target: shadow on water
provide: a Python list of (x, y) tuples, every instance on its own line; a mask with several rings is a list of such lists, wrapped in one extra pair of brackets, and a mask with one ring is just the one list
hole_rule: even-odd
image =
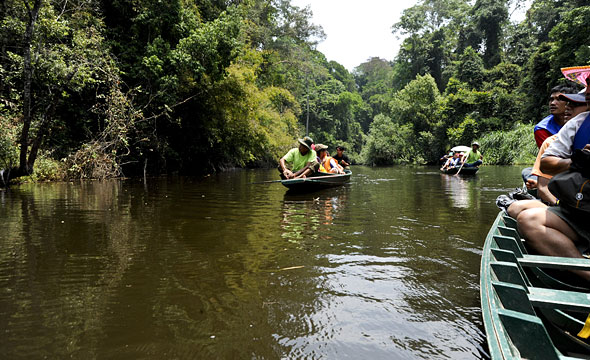
[(6, 358), (138, 358), (369, 358), (373, 359), (410, 358), (470, 359), (487, 357), (479, 304), (479, 262), (484, 238), (497, 211), (493, 199), (519, 182), (519, 168), (483, 167), (475, 177), (445, 176), (432, 167), (355, 168), (350, 184), (309, 194), (290, 194), (278, 183), (254, 185), (250, 183), (276, 179), (276, 171), (252, 170), (213, 175), (204, 179), (174, 177), (132, 181), (120, 181), (27, 185), (0, 192), (0, 226), (8, 236), (0, 237), (0, 329), (3, 334), (0, 351)]

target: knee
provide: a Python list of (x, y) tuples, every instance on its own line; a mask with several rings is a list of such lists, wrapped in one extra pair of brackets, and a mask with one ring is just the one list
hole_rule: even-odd
[(543, 220), (544, 216), (545, 209), (537, 208), (531, 209), (526, 209), (520, 212), (517, 217), (518, 228), (522, 232), (525, 237), (533, 231), (541, 229), (545, 225)]
[(507, 209), (508, 214), (515, 219), (517, 219), (520, 214), (523, 210), (525, 210), (521, 201), (515, 201), (509, 205)]

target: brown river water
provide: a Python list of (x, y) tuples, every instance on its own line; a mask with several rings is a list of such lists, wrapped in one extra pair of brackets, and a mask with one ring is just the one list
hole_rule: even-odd
[(306, 195), (289, 195), (281, 184), (250, 184), (278, 178), (276, 170), (244, 170), (213, 175), (204, 179), (176, 177), (148, 179), (146, 184), (139, 180), (24, 185), (0, 191), (0, 351), (1, 358), (100, 359), (468, 359), (488, 358), (481, 316), (479, 293), (479, 265), (483, 241), (498, 211), (493, 199), (520, 184), (520, 167), (483, 167), (475, 177), (440, 175), (436, 167), (398, 167), (376, 168), (355, 166), (350, 184)]

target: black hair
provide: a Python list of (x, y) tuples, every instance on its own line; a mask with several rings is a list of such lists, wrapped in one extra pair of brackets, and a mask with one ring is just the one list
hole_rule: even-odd
[(340, 150), (344, 151), (345, 149), (346, 148), (342, 146), (338, 146), (337, 145), (336, 150)]
[(575, 87), (567, 85), (560, 85), (553, 87), (550, 92), (550, 94), (556, 93), (571, 94), (577, 93), (578, 91)]

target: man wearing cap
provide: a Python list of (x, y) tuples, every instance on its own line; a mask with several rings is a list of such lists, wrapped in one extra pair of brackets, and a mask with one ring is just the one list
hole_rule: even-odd
[[(543, 173), (540, 167), (542, 158), (545, 151), (553, 142), (557, 137), (557, 135), (553, 135), (545, 140), (540, 148), (534, 165), (532, 169), (532, 175), (538, 176), (538, 182), (537, 186), (539, 197), (543, 200), (551, 204), (555, 204), (556, 199), (549, 191), (547, 187), (549, 181), (552, 177), (552, 175)], [(585, 96), (581, 94), (560, 94), (559, 99), (566, 102), (564, 113), (564, 124), (574, 117), (583, 112), (588, 108), (585, 100)]]
[[(527, 242), (536, 252), (544, 255), (583, 258), (581, 251), (587, 251), (590, 247), (590, 224), (586, 214), (580, 213), (561, 204), (553, 207), (529, 209), (519, 214), (517, 218), (519, 228)], [(579, 114), (567, 122), (559, 132), (555, 140), (546, 150), (541, 159), (541, 171), (547, 174), (554, 175), (569, 169), (571, 162), (571, 157), (575, 149), (590, 149), (590, 112), (586, 111)], [(565, 76), (574, 75), (578, 81), (586, 85), (585, 94), (586, 103), (590, 105), (590, 90), (588, 86), (590, 74), (590, 66), (561, 69)], [(577, 270), (573, 272), (590, 282), (590, 271)], [(571, 69), (575, 70), (568, 73)]]
[[(551, 136), (558, 133), (565, 122), (565, 108), (567, 101), (561, 97), (562, 93), (572, 93), (576, 91), (573, 87), (560, 85), (552, 88), (550, 93), (549, 102), (550, 114), (534, 126), (534, 137), (538, 148), (540, 148), (544, 141)], [(532, 173), (533, 169), (532, 167), (528, 167), (522, 170), (522, 177), (528, 189), (533, 189), (537, 187), (538, 177)]]
[[(534, 165), (532, 169), (532, 175), (538, 176), (537, 189), (538, 197), (543, 201), (542, 203), (536, 200), (515, 200), (505, 195), (498, 196), (496, 203), (500, 208), (504, 209), (511, 217), (516, 218), (523, 211), (535, 207), (546, 208), (547, 204), (552, 205), (556, 205), (558, 199), (548, 190), (548, 185), (553, 175), (543, 173), (540, 169), (541, 160), (545, 151), (553, 142), (557, 137), (557, 135), (553, 135), (544, 141), (538, 152)], [(584, 95), (578, 94), (561, 94), (560, 99), (566, 102), (564, 117), (566, 124), (570, 119), (587, 110), (587, 106)]]
[(461, 162), (462, 162), (464, 167), (476, 167), (482, 164), (482, 160), (483, 158), (482, 154), (478, 150), (480, 146), (478, 142), (474, 141), (473, 143), (472, 141), (472, 149), (468, 151), (465, 155), (463, 155)]
[[(313, 140), (307, 136), (302, 139), (298, 139), (300, 147), (291, 149), (287, 154), (280, 159), (279, 164), (279, 170), (282, 179), (303, 178), (312, 174), (316, 171), (319, 165), (316, 159), (316, 152), (312, 150)], [(287, 163), (291, 164), (291, 169), (287, 168)]]
[(584, 94), (561, 94), (559, 98), (567, 102), (566, 103), (564, 114), (564, 121), (566, 122), (579, 114), (583, 112), (588, 111), (588, 106), (586, 102)]

